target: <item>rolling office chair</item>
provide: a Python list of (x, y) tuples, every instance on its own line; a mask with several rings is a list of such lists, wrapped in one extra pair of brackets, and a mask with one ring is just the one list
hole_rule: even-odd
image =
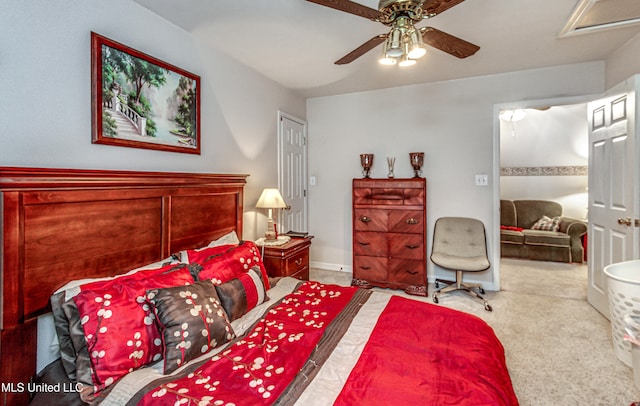
[[(463, 283), (463, 272), (479, 272), (489, 269), (490, 263), (487, 254), (486, 240), (484, 224), (477, 219), (458, 217), (441, 217), (435, 223), (431, 260), (434, 264), (448, 270), (456, 271), (456, 280), (453, 282), (436, 279), (435, 285), (437, 290), (433, 294), (433, 302), (439, 303), (438, 294), (461, 290), (483, 301), (485, 310), (492, 312), (492, 308), (483, 296), (484, 290), (480, 284)], [(437, 289), (442, 282), (447, 286)], [(474, 289), (478, 289), (477, 293)]]

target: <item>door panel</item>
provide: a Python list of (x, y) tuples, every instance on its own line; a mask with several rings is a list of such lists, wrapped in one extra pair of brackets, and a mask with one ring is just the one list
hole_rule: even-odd
[(608, 92), (602, 99), (589, 103), (588, 109), (589, 115), (589, 229), (588, 234), (590, 250), (588, 264), (589, 273), (588, 292), (588, 301), (602, 314), (609, 318), (607, 279), (604, 270), (607, 265), (638, 258), (638, 229), (631, 225), (620, 223), (619, 219), (638, 217), (638, 181), (637, 176), (638, 154), (636, 142), (635, 106), (636, 82), (633, 78)]
[(306, 125), (304, 121), (280, 113), (278, 135), (278, 142), (279, 188), (288, 207), (280, 211), (278, 218), (279, 229), (284, 232), (291, 231), (308, 232), (307, 193), (307, 158)]

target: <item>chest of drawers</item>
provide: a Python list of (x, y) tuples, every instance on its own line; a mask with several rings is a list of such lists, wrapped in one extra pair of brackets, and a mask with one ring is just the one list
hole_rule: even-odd
[(423, 287), (425, 294), (427, 285), (426, 276), (426, 180), (422, 178), (402, 179), (365, 179), (353, 179), (352, 197), (353, 207), (353, 272), (354, 284), (409, 290)]

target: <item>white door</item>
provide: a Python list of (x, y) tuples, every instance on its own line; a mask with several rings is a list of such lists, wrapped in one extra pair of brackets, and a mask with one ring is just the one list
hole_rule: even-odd
[(588, 106), (589, 124), (589, 210), (588, 245), (589, 249), (588, 268), (588, 301), (600, 312), (608, 318), (607, 278), (603, 271), (604, 267), (610, 264), (639, 258), (639, 247), (638, 228), (634, 227), (635, 219), (639, 217), (638, 196), (640, 178), (638, 174), (639, 154), (639, 146), (636, 140), (636, 95), (637, 77), (633, 77), (622, 84), (608, 91), (602, 99), (591, 102)]
[(289, 231), (308, 232), (307, 211), (307, 149), (306, 122), (279, 111), (278, 148), (279, 188), (288, 207), (280, 211), (278, 218), (279, 229), (282, 233)]

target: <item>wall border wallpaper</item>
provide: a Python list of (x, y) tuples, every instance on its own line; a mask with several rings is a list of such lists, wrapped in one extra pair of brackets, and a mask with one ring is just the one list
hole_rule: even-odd
[(546, 166), (544, 167), (503, 167), (500, 171), (500, 176), (588, 176), (588, 166)]

